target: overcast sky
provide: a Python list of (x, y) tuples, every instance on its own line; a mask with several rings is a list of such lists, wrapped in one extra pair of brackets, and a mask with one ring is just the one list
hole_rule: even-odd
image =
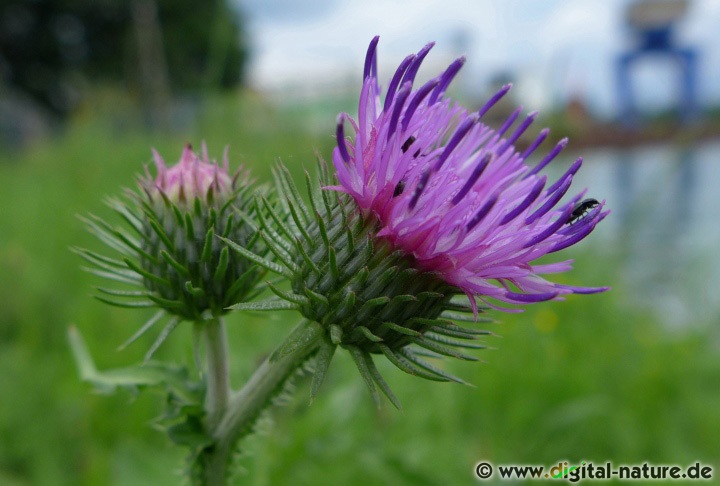
[[(501, 72), (511, 71), (516, 79), (515, 88), (528, 108), (541, 109), (571, 93), (581, 95), (598, 113), (611, 114), (614, 110), (613, 62), (618, 53), (626, 47), (628, 38), (623, 21), (624, 8), (628, 0), (338, 0), (235, 0), (243, 10), (249, 23), (253, 56), (250, 68), (250, 81), (254, 87), (275, 91), (292, 84), (336, 82), (361, 76), (363, 58), (369, 39), (380, 34), (379, 57), (381, 78), (386, 79), (402, 58), (432, 40), (438, 43), (427, 59), (428, 68), (436, 71), (460, 54), (467, 54), (467, 62), (458, 81), (465, 90), (482, 92), (489, 79)], [(700, 83), (701, 102), (720, 104), (720, 0), (694, 0), (678, 31), (678, 38), (684, 45), (695, 45), (701, 50), (702, 64)], [(635, 80), (641, 103), (658, 106), (669, 103), (673, 96), (677, 74), (667, 62), (649, 60), (638, 67)]]

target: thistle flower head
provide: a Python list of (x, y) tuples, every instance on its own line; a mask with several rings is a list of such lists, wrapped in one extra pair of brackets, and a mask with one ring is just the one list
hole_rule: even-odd
[[(423, 356), (439, 357), (448, 356), (466, 360), (477, 360), (462, 349), (479, 349), (485, 346), (472, 341), (491, 333), (459, 326), (453, 320), (483, 322), (488, 320), (473, 315), (470, 305), (453, 297), (460, 291), (442, 279), (438, 273), (418, 268), (413, 257), (393, 248), (386, 239), (377, 237), (378, 223), (375, 217), (366, 217), (347, 194), (319, 189), (338, 182), (321, 162), (320, 184), (314, 184), (306, 173), (310, 207), (305, 203), (286, 168), (280, 166), (274, 175), (280, 205), (264, 198), (258, 198), (256, 212), (260, 236), (275, 257), (273, 261), (256, 254), (230, 240), (225, 240), (231, 249), (290, 281), (290, 290), (268, 284), (275, 296), (263, 301), (240, 303), (232, 307), (239, 310), (270, 311), (295, 309), (318, 326), (323, 338), (316, 357), (312, 394), (316, 394), (337, 347), (347, 349), (377, 401), (379, 387), (395, 405), (399, 403), (375, 367), (372, 355), (381, 353), (400, 369), (410, 374), (436, 381), (464, 381), (424, 360)], [(286, 352), (293, 352), (293, 346), (288, 344)], [(297, 345), (305, 345), (301, 338)]]
[[(412, 82), (432, 43), (400, 63), (383, 100), (377, 78), (376, 38), (371, 42), (366, 60), (357, 121), (341, 113), (337, 126), (338, 145), (332, 156), (337, 176), (331, 176), (321, 162), (321, 191), (306, 177), (310, 198), (308, 207), (294, 185), (288, 171), (282, 167), (275, 173), (280, 206), (261, 199), (257, 210), (261, 238), (277, 259), (273, 263), (227, 240), (232, 249), (290, 280), (290, 291), (270, 285), (277, 298), (233, 306), (238, 309), (255, 310), (297, 309), (305, 318), (317, 324), (324, 339), (317, 352), (312, 394), (316, 393), (337, 347), (348, 350), (376, 400), (380, 388), (395, 405), (399, 404), (375, 366), (373, 356), (381, 354), (402, 371), (431, 380), (463, 382), (423, 358), (445, 356), (473, 360), (464, 350), (485, 347), (473, 341), (489, 332), (467, 328), (455, 322), (480, 322), (478, 300), (524, 303), (560, 298), (563, 294), (597, 292), (605, 289), (565, 286), (546, 281), (539, 275), (568, 270), (570, 261), (536, 266), (533, 261), (585, 238), (605, 215), (604, 204), (579, 194), (560, 204), (582, 162), (578, 160), (560, 179), (550, 184), (540, 172), (567, 144), (564, 139), (532, 168), (525, 162), (549, 134), (544, 129), (522, 154), (513, 145), (536, 118), (533, 113), (513, 129), (519, 109), (497, 130), (484, 125), (480, 119), (510, 87), (505, 87), (476, 113), (469, 112), (445, 96), (446, 89), (464, 62), (459, 58), (440, 75), (414, 90)], [(351, 125), (355, 137), (345, 139), (345, 122)]]
[(184, 320), (199, 322), (225, 314), (230, 305), (252, 298), (258, 290), (257, 285), (265, 270), (235, 252), (230, 252), (217, 236), (225, 237), (260, 254), (266, 253), (258, 243), (257, 232), (250, 219), (253, 184), (240, 169), (233, 177), (228, 173), (227, 152), (222, 167), (209, 160), (204, 143), (201, 158), (188, 145), (184, 148), (180, 162), (173, 167), (167, 168), (162, 158), (154, 152), (158, 175), (154, 178), (147, 173), (139, 182), (142, 192), (127, 191), (127, 200), (109, 199), (109, 205), (126, 223), (124, 227), (116, 227), (95, 216), (85, 219), (89, 229), (120, 256), (110, 257), (83, 249), (76, 249), (77, 253), (94, 266), (88, 270), (103, 277), (139, 288), (135, 290), (99, 288), (98, 299), (113, 305), (128, 307), (159, 307), (159, 311), (131, 340), (135, 339), (164, 316), (170, 316), (167, 326), (149, 352), (151, 354), (174, 327)]
[[(541, 130), (525, 151), (519, 152), (514, 145), (538, 116), (534, 111), (516, 125), (521, 109), (515, 110), (500, 128), (491, 128), (482, 122), (483, 115), (511, 88), (506, 85), (476, 112), (471, 112), (453, 102), (446, 94), (447, 88), (464, 63), (464, 58), (457, 59), (442, 73), (419, 87), (414, 87), (415, 77), (421, 64), (434, 44), (428, 44), (416, 54), (406, 57), (397, 69), (383, 98), (377, 76), (377, 36), (371, 43), (367, 53), (357, 121), (346, 114), (339, 115), (336, 135), (338, 143), (332, 158), (341, 184), (332, 188), (350, 194), (364, 213), (376, 217), (382, 227), (377, 236), (387, 239), (393, 247), (413, 256), (420, 268), (438, 273), (446, 282), (463, 290), (467, 295), (515, 304), (550, 300), (569, 293), (593, 293), (607, 289), (560, 285), (546, 280), (540, 275), (570, 270), (571, 261), (541, 265), (531, 263), (540, 257), (575, 244), (589, 234), (608, 213), (601, 202), (579, 207), (584, 191), (561, 203), (583, 161), (579, 159), (558, 179), (550, 184), (541, 172), (565, 147), (567, 139), (562, 140), (533, 166), (527, 163), (548, 135), (548, 129)], [(355, 137), (346, 139), (345, 122), (351, 125)]]

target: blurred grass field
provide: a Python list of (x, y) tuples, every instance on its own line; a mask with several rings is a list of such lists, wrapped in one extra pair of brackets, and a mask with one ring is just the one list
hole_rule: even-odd
[[(559, 460), (628, 463), (690, 464), (699, 461), (720, 468), (720, 339), (716, 320), (676, 331), (661, 325), (651, 310), (637, 310), (618, 281), (623, 271), (620, 255), (610, 245), (594, 243), (592, 237), (563, 256), (576, 258), (576, 270), (562, 277), (563, 282), (613, 286), (613, 291), (597, 296), (570, 296), (566, 302), (537, 304), (520, 315), (492, 313), (499, 323), (486, 326), (500, 336), (486, 339), (494, 349), (477, 353), (484, 363), (448, 363), (448, 367), (476, 387), (423, 382), (377, 361), (405, 407), (398, 413), (389, 404), (377, 411), (348, 357), (339, 352), (316, 402), (308, 407), (308, 384), (300, 379), (295, 398), (260, 424), (261, 432), (245, 442), (243, 484), (474, 484), (473, 467), (479, 462), (555, 465)], [(273, 162), (280, 157), (299, 179), (303, 165), (313, 167), (316, 149), (328, 159), (332, 145), (332, 118), (324, 131), (310, 130), (298, 112), (287, 113), (246, 95), (206, 100), (181, 136), (146, 133), (131, 115), (107, 117), (100, 109), (82, 112), (62, 135), (21, 152), (0, 154), (0, 389), (0, 484), (91, 485), (180, 484), (184, 457), (150, 423), (160, 413), (162, 396), (157, 393), (98, 395), (78, 378), (66, 340), (66, 328), (73, 322), (85, 336), (100, 367), (121, 366), (138, 362), (155, 336), (151, 334), (121, 353), (115, 350), (149, 315), (143, 312), (109, 307), (90, 297), (97, 278), (80, 270), (81, 262), (68, 248), (76, 245), (98, 250), (102, 245), (85, 232), (76, 215), (91, 212), (113, 219), (101, 199), (134, 185), (134, 177), (150, 159), (150, 147), (154, 147), (170, 162), (178, 159), (183, 143), (207, 141), (211, 156), (219, 157), (229, 143), (231, 166), (243, 161), (260, 181), (268, 181)], [(232, 314), (228, 320), (232, 353), (232, 382), (237, 388), (298, 318), (293, 312), (272, 315)], [(159, 351), (157, 357), (192, 364), (189, 329), (179, 329)]]

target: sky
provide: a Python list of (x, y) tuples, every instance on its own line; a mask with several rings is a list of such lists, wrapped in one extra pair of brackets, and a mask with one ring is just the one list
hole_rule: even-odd
[[(363, 59), (368, 42), (375, 35), (380, 35), (379, 58), (381, 79), (387, 80), (402, 58), (432, 40), (437, 43), (426, 62), (426, 77), (432, 77), (456, 57), (466, 54), (467, 62), (456, 82), (466, 92), (479, 95), (487, 92), (491, 80), (510, 72), (513, 77), (515, 94), (529, 109), (543, 109), (572, 95), (581, 97), (594, 112), (602, 116), (611, 116), (616, 110), (613, 67), (618, 54), (628, 47), (630, 36), (624, 22), (624, 10), (630, 0), (330, 0), (234, 0), (248, 20), (252, 53), (248, 80), (257, 89), (274, 93), (285, 92), (317, 94), (336, 86), (349, 86), (361, 76)], [(694, 0), (676, 32), (679, 44), (696, 47), (701, 51), (700, 103), (720, 105), (720, 0)], [(655, 108), (672, 104), (679, 74), (668, 60), (649, 59), (636, 66), (634, 81), (640, 106)]]

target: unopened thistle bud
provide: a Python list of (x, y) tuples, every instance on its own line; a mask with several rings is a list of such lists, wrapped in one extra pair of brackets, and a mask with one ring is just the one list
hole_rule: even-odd
[(158, 153), (154, 152), (157, 175), (153, 178), (148, 172), (139, 180), (140, 192), (127, 191), (128, 202), (110, 198), (109, 204), (124, 220), (125, 228), (114, 227), (94, 215), (86, 219), (89, 230), (118, 253), (118, 257), (112, 258), (83, 249), (77, 249), (78, 254), (94, 265), (91, 271), (106, 278), (135, 286), (141, 290), (122, 290), (100, 287), (98, 299), (111, 304), (126, 307), (159, 307), (160, 311), (130, 340), (135, 338), (166, 314), (172, 318), (159, 338), (164, 339), (181, 320), (198, 322), (225, 314), (227, 307), (252, 297), (264, 270), (236, 252), (230, 251), (217, 236), (223, 236), (262, 255), (254, 225), (247, 223), (250, 206), (252, 185), (246, 173), (240, 170), (230, 176), (226, 152), (222, 166), (209, 160), (204, 143), (201, 157), (187, 145), (178, 164), (168, 168)]

